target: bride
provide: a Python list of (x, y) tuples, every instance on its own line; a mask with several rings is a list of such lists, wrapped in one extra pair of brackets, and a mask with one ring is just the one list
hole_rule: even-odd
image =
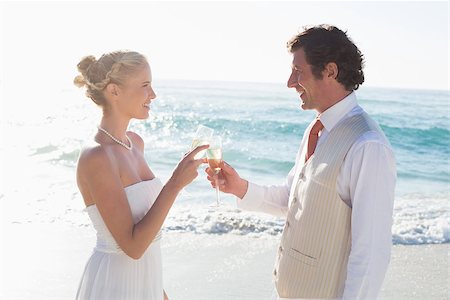
[(77, 183), (85, 203), (87, 212), (97, 233), (97, 244), (85, 268), (77, 294), (77, 299), (148, 299), (157, 300), (168, 299), (163, 287), (160, 243), (161, 227), (179, 192), (197, 176), (197, 168), (206, 161), (202, 159), (194, 159), (195, 154), (209, 146), (201, 146), (186, 154), (178, 164), (169, 180), (164, 184), (156, 177), (144, 159), (144, 142), (138, 134), (127, 130), (131, 118), (147, 119), (151, 103), (156, 97), (151, 85), (152, 79), (150, 67), (145, 57), (140, 53), (129, 51), (118, 51), (105, 54), (98, 59), (92, 56), (84, 57), (78, 64), (79, 75), (74, 80), (75, 85), (86, 88), (86, 96), (102, 108), (103, 113), (93, 145), (82, 150), (77, 164)]

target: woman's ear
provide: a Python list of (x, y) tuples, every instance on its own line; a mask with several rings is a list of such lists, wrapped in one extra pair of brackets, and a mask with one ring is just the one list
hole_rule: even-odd
[(326, 63), (324, 70), (324, 76), (328, 78), (335, 79), (337, 78), (338, 74), (338, 67), (336, 63), (332, 62), (331, 62), (327, 64)]
[(117, 97), (119, 94), (119, 88), (116, 84), (112, 83), (111, 83), (107, 85), (106, 90), (109, 95), (113, 97)]

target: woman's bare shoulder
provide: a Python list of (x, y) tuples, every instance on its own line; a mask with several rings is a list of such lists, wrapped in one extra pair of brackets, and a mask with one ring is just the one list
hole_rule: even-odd
[(97, 144), (91, 144), (89, 145), (85, 145), (81, 150), (78, 162), (78, 169), (81, 171), (85, 170), (88, 171), (94, 169), (111, 167), (111, 161), (109, 157), (108, 153), (104, 146)]

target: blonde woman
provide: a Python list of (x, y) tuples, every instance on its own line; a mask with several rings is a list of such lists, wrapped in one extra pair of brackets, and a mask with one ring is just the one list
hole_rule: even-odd
[(140, 53), (129, 51), (118, 51), (105, 54), (98, 59), (92, 56), (84, 57), (78, 65), (79, 74), (74, 81), (75, 85), (86, 88), (86, 96), (91, 99), (104, 111), (91, 146), (84, 148), (81, 152), (77, 167), (77, 183), (85, 203), (87, 211), (97, 233), (97, 244), (85, 268), (77, 294), (77, 299), (148, 299), (157, 300), (168, 299), (163, 289), (161, 255), (160, 247), (161, 227), (180, 190), (198, 176), (197, 169), (204, 161), (203, 159), (194, 160), (195, 154), (209, 146), (201, 146), (186, 154), (178, 164), (169, 180), (164, 185), (154, 174), (143, 157), (144, 145), (143, 139), (137, 134), (127, 130), (130, 119), (144, 119), (148, 117), (151, 103), (156, 97), (152, 87), (152, 77), (150, 67), (145, 57)]

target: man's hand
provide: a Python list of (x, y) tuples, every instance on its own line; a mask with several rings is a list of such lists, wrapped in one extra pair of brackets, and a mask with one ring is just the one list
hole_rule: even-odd
[(221, 171), (217, 174), (209, 167), (204, 171), (208, 174), (207, 178), (210, 182), (213, 188), (215, 188), (217, 182), (221, 192), (232, 194), (242, 199), (245, 195), (247, 191), (248, 186), (248, 182), (240, 177), (236, 170), (224, 161), (221, 167)]

